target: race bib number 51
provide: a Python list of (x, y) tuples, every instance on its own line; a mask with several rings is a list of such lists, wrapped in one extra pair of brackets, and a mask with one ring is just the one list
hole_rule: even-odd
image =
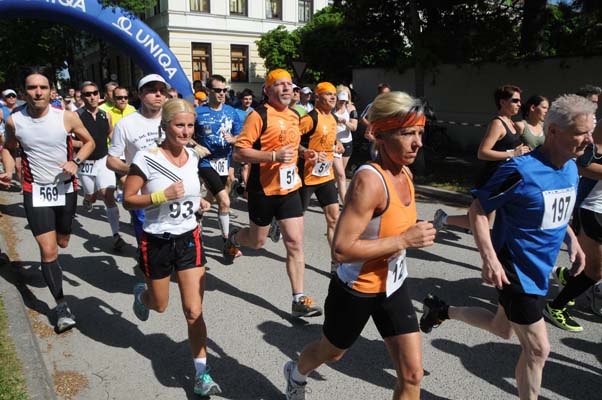
[(298, 176), (296, 172), (296, 165), (288, 165), (290, 166), (280, 167), (280, 184), (281, 188), (285, 190), (292, 189), (299, 180)]
[(568, 224), (570, 218), (576, 201), (575, 189), (572, 186), (571, 188), (555, 190), (545, 191), (542, 193), (544, 200), (544, 212), (541, 229), (552, 229), (562, 227)]

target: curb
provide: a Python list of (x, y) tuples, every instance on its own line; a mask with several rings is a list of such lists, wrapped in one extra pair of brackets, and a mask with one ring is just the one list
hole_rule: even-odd
[[(4, 270), (0, 275), (0, 288), (8, 321), (8, 332), (15, 345), (17, 355), (21, 362), (29, 399), (36, 400), (57, 399), (53, 388), (54, 386), (43, 359), (37, 339), (34, 334), (19, 290), (6, 279), (8, 275), (11, 279), (13, 274), (12, 268), (10, 264), (1, 266)], [(0, 249), (7, 249), (4, 237), (0, 234)], [(4, 215), (4, 219), (11, 217)]]
[(468, 206), (472, 203), (473, 199), (470, 195), (447, 190), (443, 189), (435, 188), (430, 186), (420, 185), (415, 185), (415, 192), (421, 195), (436, 199), (458, 204), (461, 205)]

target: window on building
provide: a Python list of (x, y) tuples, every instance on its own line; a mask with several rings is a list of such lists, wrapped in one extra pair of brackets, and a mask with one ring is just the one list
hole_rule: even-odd
[(231, 82), (248, 82), (248, 46), (236, 45), (231, 45)]
[(211, 45), (204, 43), (192, 43), (192, 76), (193, 80), (202, 80), (204, 83), (208, 77), (212, 74), (211, 69)]
[(313, 0), (298, 0), (299, 22), (309, 22), (311, 19), (313, 15)]
[(190, 0), (190, 10), (193, 11), (201, 12), (205, 12), (209, 13), (210, 11), (210, 0)]
[(247, 1), (245, 0), (230, 0), (230, 14), (233, 15), (239, 15), (246, 16), (247, 14)]
[(266, 0), (266, 18), (269, 19), (277, 19), (281, 20), (282, 18), (282, 0)]

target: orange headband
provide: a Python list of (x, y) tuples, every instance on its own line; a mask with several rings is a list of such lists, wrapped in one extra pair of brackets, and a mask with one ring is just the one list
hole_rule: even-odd
[(316, 87), (316, 91), (315, 89), (316, 94), (321, 94), (319, 93), (330, 91), (335, 93), (336, 95), (336, 89), (334, 85), (329, 82), (320, 82)]
[(426, 118), (424, 114), (418, 114), (415, 112), (409, 112), (402, 118), (388, 118), (375, 121), (371, 123), (371, 127), (375, 133), (388, 131), (416, 126), (420, 126), (424, 127), (426, 122)]
[(277, 80), (284, 78), (292, 79), (290, 73), (287, 71), (283, 69), (277, 69), (270, 72), (269, 73), (266, 78), (265, 83), (265, 87), (268, 88), (272, 86), (275, 82)]

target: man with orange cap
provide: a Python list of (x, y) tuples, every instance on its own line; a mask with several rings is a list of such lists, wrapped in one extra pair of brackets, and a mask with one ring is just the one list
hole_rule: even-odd
[[(339, 214), (339, 210), (337, 189), (334, 182), (333, 160), (335, 149), (339, 153), (343, 152), (344, 148), (336, 139), (336, 130), (337, 122), (332, 112), (336, 104), (337, 98), (335, 86), (329, 82), (321, 82), (316, 87), (315, 91), (316, 99), (315, 108), (300, 119), (301, 142), (299, 149), (300, 160), (298, 165), (302, 179), (301, 199), (304, 212), (308, 208), (312, 194), (315, 194), (324, 212), (327, 225), (327, 239), (330, 246), (334, 231)], [(334, 270), (335, 263), (331, 261), (331, 270)]]
[(248, 203), (250, 227), (239, 230), (233, 230), (223, 248), (224, 257), (233, 261), (242, 246), (258, 249), (263, 247), (266, 241), (271, 221), (275, 217), (282, 231), (287, 254), (286, 266), (293, 293), (292, 312), (293, 317), (305, 317), (318, 316), (322, 314), (321, 308), (315, 305), (311, 297), (304, 294), (304, 280), (305, 262), (303, 250), (303, 211), (299, 191), (301, 184), (296, 165), (300, 139), (299, 126), (299, 115), (288, 107), (291, 100), (293, 86), (290, 74), (286, 70), (278, 69), (270, 72), (266, 79), (264, 92), (268, 99), (266, 103), (258, 107), (247, 116), (242, 130), (236, 141), (233, 157), (235, 161), (251, 163), (251, 170), (248, 182)]
[(208, 99), (206, 93), (202, 91), (198, 91), (194, 93), (195, 102), (195, 106), (199, 106), (204, 105), (208, 102)]

